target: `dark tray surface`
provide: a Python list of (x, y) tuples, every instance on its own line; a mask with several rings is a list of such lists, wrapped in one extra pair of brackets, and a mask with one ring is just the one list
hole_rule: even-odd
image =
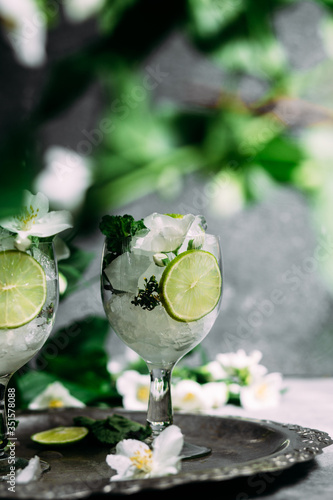
[[(289, 424), (282, 424), (269, 421), (249, 419), (238, 417), (218, 417), (188, 414), (175, 414), (173, 422), (182, 429), (186, 442), (209, 447), (213, 450), (208, 456), (182, 462), (182, 471), (177, 475), (151, 479), (114, 482), (110, 483), (111, 470), (104, 460), (110, 450), (103, 446), (93, 446), (85, 440), (68, 447), (44, 447), (31, 441), (30, 436), (36, 432), (63, 425), (72, 425), (74, 416), (85, 415), (94, 418), (103, 418), (113, 413), (118, 413), (144, 424), (146, 417), (145, 412), (130, 412), (119, 409), (104, 409), (86, 408), (78, 409), (52, 410), (47, 412), (30, 412), (18, 415), (19, 425), (17, 432), (18, 444), (16, 450), (16, 455), (31, 459), (35, 454), (50, 464), (51, 469), (43, 475), (39, 481), (25, 485), (16, 485), (15, 498), (85, 498), (94, 492), (104, 494), (131, 494), (148, 488), (161, 490), (166, 488), (189, 483), (207, 481), (218, 481), (255, 474), (259, 472), (284, 470), (297, 463), (310, 461), (321, 453), (323, 448), (333, 443), (332, 439), (324, 432)], [(0, 498), (8, 498), (8, 486), (0, 482)]]

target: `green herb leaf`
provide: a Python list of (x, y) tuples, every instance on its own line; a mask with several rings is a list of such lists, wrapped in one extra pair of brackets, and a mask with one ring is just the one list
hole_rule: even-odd
[(139, 289), (138, 293), (132, 302), (135, 306), (141, 306), (142, 308), (150, 311), (160, 304), (159, 290), (158, 283), (154, 275), (147, 280), (147, 278), (144, 278), (144, 289)]
[(73, 420), (75, 425), (87, 427), (94, 438), (101, 443), (110, 445), (111, 446), (115, 446), (120, 441), (124, 439), (130, 439), (145, 440), (151, 433), (151, 428), (147, 425), (145, 426), (120, 415), (116, 414), (101, 420), (95, 420), (84, 416), (80, 417), (75, 417)]
[(112, 260), (126, 251), (129, 247), (132, 237), (140, 231), (142, 231), (144, 235), (148, 230), (144, 224), (143, 219), (137, 221), (130, 215), (125, 214), (124, 216), (117, 216), (109, 215), (103, 216), (99, 227), (101, 231), (106, 237), (106, 245), (107, 249), (110, 253), (105, 261), (105, 265), (109, 264)]

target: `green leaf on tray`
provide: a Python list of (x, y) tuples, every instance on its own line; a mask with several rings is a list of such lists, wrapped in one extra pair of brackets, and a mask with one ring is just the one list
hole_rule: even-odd
[(104, 419), (98, 420), (83, 416), (74, 418), (73, 420), (75, 425), (87, 427), (94, 438), (99, 442), (103, 444), (107, 444), (114, 447), (118, 442), (124, 439), (128, 439), (145, 440), (151, 433), (151, 428), (147, 425), (145, 426), (139, 423), (117, 414), (115, 414)]

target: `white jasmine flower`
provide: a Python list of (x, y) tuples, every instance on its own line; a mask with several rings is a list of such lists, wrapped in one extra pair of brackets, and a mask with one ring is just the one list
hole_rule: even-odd
[(123, 396), (123, 405), (125, 409), (138, 410), (146, 410), (149, 398), (150, 388), (150, 379), (149, 375), (143, 375), (134, 370), (127, 370), (117, 380), (116, 387), (119, 394)]
[(182, 244), (196, 216), (188, 214), (180, 218), (176, 218), (162, 214), (154, 213), (144, 218), (144, 224), (151, 231), (143, 237), (138, 236), (133, 238), (133, 248), (138, 249), (155, 252), (172, 252), (178, 249)]
[(227, 372), (223, 369), (221, 365), (217, 360), (214, 360), (210, 362), (204, 367), (206, 373), (209, 374), (209, 378), (214, 381), (215, 381), (227, 378), (228, 376)]
[(225, 353), (217, 354), (216, 361), (220, 364), (226, 375), (239, 378), (243, 383), (248, 384), (256, 377), (262, 376), (267, 373), (267, 369), (262, 365), (258, 364), (262, 357), (262, 353), (257, 350), (252, 351), (249, 356), (241, 349), (236, 352)]
[(39, 479), (42, 473), (42, 471), (39, 457), (35, 456), (29, 460), (28, 465), (23, 469), (18, 469), (15, 480), (16, 484), (26, 484)]
[(81, 205), (84, 200), (87, 188), (91, 185), (92, 177), (91, 165), (88, 159), (69, 149), (58, 146), (53, 146), (47, 150), (44, 156), (45, 167), (40, 173), (35, 180), (34, 188), (44, 193), (55, 208), (60, 209), (66, 208), (73, 211), (77, 209)]
[(17, 245), (22, 251), (31, 244), (27, 236), (47, 237), (58, 233), (72, 227), (72, 218), (70, 213), (64, 210), (60, 211), (53, 211), (49, 212), (49, 202), (46, 196), (40, 192), (35, 195), (25, 190), (22, 211), (19, 215), (0, 221), (0, 225), (4, 228), (14, 233), (17, 233)]
[(243, 349), (239, 349), (238, 351), (234, 352), (225, 353), (221, 353), (216, 356), (216, 360), (222, 365), (222, 367), (226, 369), (231, 368), (235, 368), (240, 369), (256, 365), (258, 364), (262, 357), (262, 353), (258, 350), (252, 351), (250, 355), (247, 355)]
[(81, 22), (91, 17), (100, 11), (104, 4), (106, 0), (64, 0), (64, 11), (66, 16), (70, 21), (75, 22)]
[(46, 19), (45, 15), (39, 10), (37, 1), (33, 0), (0, 0), (0, 22), (7, 38), (14, 51), (16, 58), (22, 65), (30, 67), (39, 67), (45, 62), (46, 58), (46, 50), (45, 50), (47, 34)]
[(206, 410), (219, 407), (226, 403), (228, 394), (227, 384), (220, 382), (210, 382), (202, 385), (193, 380), (182, 380), (172, 387), (172, 399), (174, 408), (185, 411), (189, 411)]
[(106, 457), (106, 461), (109, 466), (117, 471), (117, 474), (111, 477), (111, 481), (148, 478), (179, 473), (181, 466), (181, 458), (180, 453), (183, 446), (183, 436), (179, 428), (174, 425), (169, 425), (154, 441), (151, 450), (147, 444), (140, 441), (129, 439), (119, 442), (116, 447), (116, 454), (111, 454)]
[(36, 397), (32, 400), (28, 407), (32, 410), (37, 410), (53, 408), (74, 407), (85, 407), (85, 404), (76, 398), (71, 395), (68, 389), (63, 386), (60, 382), (55, 382), (48, 385), (46, 389), (43, 391)]
[(276, 407), (279, 403), (281, 398), (282, 382), (282, 375), (279, 373), (271, 373), (263, 377), (256, 379), (253, 383), (248, 386), (241, 387), (240, 392), (240, 402), (243, 407), (248, 410), (252, 410)]
[(191, 380), (185, 380), (180, 381), (172, 387), (172, 395), (173, 407), (176, 409), (190, 411), (205, 409), (207, 405), (204, 393), (201, 386), (198, 382)]
[(202, 390), (204, 391), (207, 402), (209, 402), (209, 406), (208, 409), (214, 408), (218, 408), (222, 406), (227, 403), (229, 392), (227, 384), (223, 382), (209, 382), (202, 385)]
[(138, 354), (131, 349), (126, 346), (124, 352), (118, 356), (114, 356), (109, 360), (107, 365), (107, 369), (111, 375), (119, 375), (126, 370), (129, 364), (139, 362), (142, 358)]

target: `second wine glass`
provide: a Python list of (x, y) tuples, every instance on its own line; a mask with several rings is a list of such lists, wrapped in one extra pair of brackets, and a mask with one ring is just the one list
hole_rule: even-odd
[[(15, 445), (15, 393), (12, 388), (8, 393), (8, 408), (6, 408), (5, 399), (8, 384), (13, 374), (29, 361), (45, 343), (52, 330), (58, 305), (58, 270), (52, 241), (40, 241), (24, 251), (19, 251), (15, 246), (15, 236), (8, 235), (0, 238), (0, 479), (4, 480), (13, 469), (23, 469), (28, 463), (28, 459), (24, 457), (17, 457), (15, 452), (10, 453), (5, 449), (10, 441)], [(41, 467), (44, 471), (50, 467), (46, 462), (41, 461)]]

